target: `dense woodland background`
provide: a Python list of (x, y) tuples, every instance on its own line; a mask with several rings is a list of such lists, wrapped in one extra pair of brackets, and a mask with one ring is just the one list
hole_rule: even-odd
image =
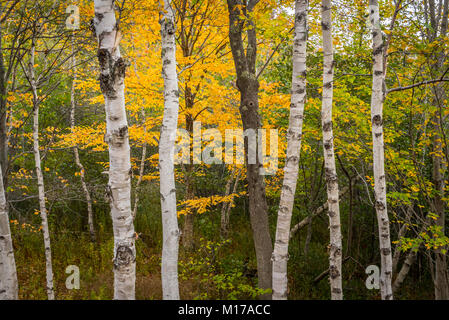
[[(98, 79), (97, 39), (92, 28), (94, 1), (0, 0), (0, 141), (7, 141), (8, 148), (0, 143), (1, 161), (21, 299), (47, 299), (45, 257), (33, 144), (33, 109), (39, 103), (39, 140), (51, 245), (56, 299), (111, 299), (113, 295), (113, 231), (107, 194), (108, 148), (104, 138), (106, 124), (103, 98)], [(410, 262), (411, 268), (395, 292), (395, 299), (435, 299), (435, 263), (437, 255), (443, 256), (447, 275), (446, 251), (449, 244), (447, 225), (448, 181), (448, 63), (448, 0), (388, 0), (379, 2), (383, 37), (389, 43), (383, 120), (385, 143), (385, 165), (393, 260), (393, 282), (406, 263)], [(380, 290), (368, 290), (365, 285), (367, 265), (380, 265), (379, 239), (373, 190), (372, 144), (370, 106), (373, 52), (367, 1), (334, 0), (332, 4), (334, 63), (333, 129), (339, 190), (343, 251), (342, 274), (344, 299), (380, 299)], [(246, 172), (243, 165), (201, 165), (175, 166), (177, 209), (181, 236), (179, 258), (179, 291), (183, 299), (252, 299), (258, 297), (257, 266), (248, 207)], [(114, 1), (121, 35), (119, 50), (128, 63), (125, 80), (125, 94), (132, 162), (132, 206), (135, 211), (136, 253), (136, 299), (162, 299), (161, 272), (162, 228), (158, 162), (159, 134), (164, 110), (160, 23), (161, 2), (152, 0)], [(326, 271), (329, 266), (329, 229), (321, 120), (323, 61), (321, 13), (321, 1), (311, 0), (309, 4), (307, 54), (307, 92), (298, 179), (292, 218), (292, 228), (299, 224), (292, 234), (289, 246), (288, 275), (288, 299), (329, 299), (331, 295)], [(203, 128), (241, 128), (240, 101), (230, 44), (228, 4), (223, 0), (172, 0), (176, 15), (176, 54), (180, 103), (178, 127), (193, 131), (193, 121), (201, 121)], [(270, 235), (274, 242), (285, 158), (292, 75), (292, 50), (294, 14), (294, 0), (260, 0), (251, 16), (257, 36), (256, 68), (259, 84), (259, 106), (263, 128), (279, 129), (279, 169), (275, 175), (265, 177)], [(81, 279), (80, 290), (66, 290), (67, 265), (79, 265)], [(79, 30), (68, 29), (65, 22), (74, 11), (65, 12), (71, 4), (79, 8)], [(435, 183), (435, 169), (442, 175), (442, 186)], [(229, 226), (223, 226), (223, 218), (229, 210)], [(89, 210), (94, 221), (89, 225)], [(30, 81), (32, 70), (36, 81)]]

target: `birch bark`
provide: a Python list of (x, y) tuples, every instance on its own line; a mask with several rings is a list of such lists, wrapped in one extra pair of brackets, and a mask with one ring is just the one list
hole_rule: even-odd
[(179, 100), (178, 81), (176, 67), (176, 57), (175, 52), (176, 48), (175, 35), (175, 13), (170, 0), (164, 0), (164, 5), (161, 22), (162, 51), (161, 55), (163, 64), (162, 71), (164, 82), (164, 112), (161, 130), (159, 148), (160, 188), (163, 232), (162, 265), (162, 282), (163, 298), (166, 300), (179, 300), (178, 273), (178, 263), (179, 233), (176, 206), (176, 191), (174, 173), (174, 151), (178, 118)]
[(105, 139), (109, 147), (109, 171), (108, 194), (110, 202), (114, 236), (114, 257), (113, 261), (114, 277), (114, 299), (129, 300), (135, 300), (135, 278), (136, 260), (135, 237), (131, 207), (131, 174), (130, 151), (127, 120), (126, 116), (124, 90), (124, 81), (127, 64), (120, 54), (119, 45), (121, 36), (115, 16), (113, 0), (95, 0), (95, 13), (94, 24), (98, 42), (98, 57), (100, 69), (100, 86), (105, 100), (106, 120), (106, 132)]
[(327, 184), (328, 209), (330, 232), (330, 247), (329, 254), (330, 270), (329, 274), (331, 289), (331, 296), (332, 300), (343, 300), (342, 283), (342, 240), (340, 220), (339, 199), (339, 191), (335, 160), (334, 145), (332, 114), (333, 92), (333, 81), (334, 63), (333, 58), (332, 33), (331, 0), (322, 0), (322, 23), (323, 45), (323, 87), (322, 110), (323, 145), (324, 155), (326, 184)]
[(371, 111), (373, 150), (374, 188), (375, 198), (375, 206), (378, 222), (381, 262), (381, 271), (380, 282), (381, 296), (383, 300), (392, 300), (393, 296), (391, 283), (392, 279), (392, 258), (390, 236), (390, 224), (387, 210), (386, 191), (386, 181), (384, 163), (383, 113), (382, 112), (384, 99), (385, 95), (383, 47), (383, 38), (380, 26), (379, 6), (377, 0), (369, 0), (369, 14), (372, 27), (373, 43), (373, 79), (371, 101)]
[(290, 235), (290, 229), (291, 219), (298, 174), (298, 167), (300, 154), (304, 106), (306, 99), (306, 57), (307, 35), (307, 22), (308, 0), (295, 0), (295, 31), (293, 43), (293, 58), (292, 89), (290, 110), (289, 127), (287, 134), (287, 148), (286, 163), (284, 169), (284, 178), (279, 207), (276, 234), (276, 238), (272, 257), (273, 265), (273, 300), (283, 300), (287, 299), (287, 276), (288, 246)]
[(0, 300), (18, 300), (18, 285), (15, 261), (12, 241), (10, 229), (8, 213), (4, 187), (3, 182), (3, 177), (0, 163)]

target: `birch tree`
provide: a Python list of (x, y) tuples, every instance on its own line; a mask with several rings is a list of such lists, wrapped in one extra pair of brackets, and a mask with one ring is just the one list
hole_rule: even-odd
[(160, 189), (163, 231), (162, 266), (162, 282), (163, 298), (166, 300), (179, 300), (178, 273), (178, 262), (179, 234), (176, 205), (176, 191), (174, 173), (174, 152), (178, 118), (179, 102), (179, 96), (176, 63), (175, 14), (170, 0), (164, 0), (164, 5), (161, 20), (161, 28), (162, 48), (161, 55), (163, 65), (162, 68), (162, 74), (164, 81), (164, 110), (163, 119), (160, 136), (159, 150)]
[(383, 37), (380, 25), (379, 5), (377, 0), (369, 0), (369, 16), (372, 27), (372, 32), (373, 40), (372, 44), (373, 48), (373, 76), (371, 100), (371, 114), (372, 128), (373, 150), (374, 191), (375, 197), (375, 206), (378, 224), (381, 260), (381, 269), (380, 284), (381, 296), (383, 300), (393, 300), (392, 285), (392, 258), (390, 236), (390, 224), (387, 210), (386, 191), (386, 181), (384, 163), (383, 111), (383, 103), (386, 91), (385, 84), (383, 49), (384, 45), (383, 41)]
[(3, 178), (0, 164), (0, 300), (13, 300), (18, 299), (18, 285), (15, 260), (14, 256), (13, 245), (11, 236), (5, 191), (3, 184)]
[(327, 188), (330, 241), (329, 259), (330, 265), (329, 270), (329, 274), (331, 289), (331, 297), (334, 301), (343, 299), (342, 284), (342, 240), (340, 220), (339, 199), (339, 191), (335, 160), (332, 114), (333, 92), (333, 76), (334, 68), (332, 38), (332, 18), (331, 14), (332, 8), (331, 0), (322, 0), (322, 22), (323, 48), (323, 81), (322, 114), (323, 143), (325, 170), (325, 176)]
[[(9, 300), (18, 299), (18, 285), (15, 261), (9, 222), (8, 207), (6, 197), (4, 181), (8, 181), (4, 177), (3, 173), (7, 173), (8, 159), (7, 111), (7, 86), (8, 80), (12, 72), (12, 67), (16, 64), (9, 61), (9, 68), (4, 58), (2, 40), (3, 26), (5, 21), (19, 1), (16, 0), (10, 3), (0, 4), (0, 300)], [(11, 53), (10, 60), (15, 61), (15, 58)]]
[(44, 239), (44, 246), (46, 262), (46, 283), (47, 295), (49, 300), (54, 300), (55, 296), (53, 282), (52, 255), (51, 252), (51, 244), (49, 230), (46, 202), (44, 179), (42, 171), (39, 138), (39, 114), (40, 100), (38, 94), (38, 85), (36, 79), (34, 67), (35, 65), (36, 38), (33, 36), (30, 52), (30, 58), (27, 76), (32, 92), (33, 114), (33, 150), (38, 187), (38, 195), (40, 215), (42, 222), (42, 228)]
[(107, 188), (107, 193), (109, 197), (114, 236), (114, 256), (113, 260), (114, 278), (114, 299), (131, 300), (135, 299), (136, 256), (135, 237), (131, 207), (131, 168), (128, 126), (125, 107), (124, 86), (125, 71), (128, 63), (121, 57), (119, 46), (121, 35), (114, 11), (114, 0), (94, 0), (95, 12), (94, 25), (98, 43), (98, 58), (100, 69), (100, 87), (104, 97), (106, 114), (106, 131), (105, 140), (109, 147), (109, 180)]
[(287, 148), (286, 161), (284, 169), (284, 177), (278, 214), (275, 245), (272, 257), (273, 263), (273, 299), (279, 300), (283, 299), (287, 299), (287, 285), (288, 281), (287, 276), (288, 246), (290, 235), (291, 219), (298, 174), (301, 143), (304, 108), (306, 100), (306, 58), (307, 36), (307, 24), (308, 0), (295, 0), (295, 20), (293, 46), (293, 55), (292, 60), (293, 66), (291, 103), (290, 108), (289, 127), (287, 133)]
[[(23, 50), (24, 52), (19, 62), (25, 78), (29, 86), (28, 89), (31, 93), (31, 97), (33, 114), (32, 139), (33, 143), (34, 167), (36, 174), (38, 189), (38, 199), (44, 242), (44, 246), (46, 265), (46, 286), (47, 296), (49, 300), (54, 300), (55, 296), (53, 280), (53, 276), (51, 243), (46, 202), (47, 202), (45, 184), (42, 168), (42, 160), (40, 143), (39, 138), (39, 117), (40, 107), (44, 100), (55, 90), (56, 86), (50, 84), (50, 80), (67, 62), (70, 56), (63, 54), (66, 49), (64, 32), (51, 23), (44, 23), (47, 18), (52, 14), (58, 14), (58, 1), (51, 2), (53, 3), (37, 2), (30, 3), (31, 7), (28, 9), (34, 12), (33, 16), (27, 17), (27, 23), (29, 47)], [(41, 50), (40, 46), (46, 47), (50, 38), (55, 42), (52, 47), (47, 50)], [(40, 60), (38, 60), (39, 54), (45, 52), (40, 56), (43, 61), (43, 65), (38, 68)], [(29, 56), (28, 64), (24, 64), (24, 58), (27, 53)]]

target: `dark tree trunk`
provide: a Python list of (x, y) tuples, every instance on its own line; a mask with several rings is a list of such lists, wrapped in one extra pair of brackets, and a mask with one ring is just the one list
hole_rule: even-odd
[[(240, 0), (228, 0), (228, 6), (230, 22), (229, 33), (230, 43), (237, 76), (237, 86), (240, 93), (240, 112), (244, 130), (251, 129), (257, 131), (261, 126), (261, 122), (259, 114), (259, 103), (258, 99), (259, 83), (257, 79), (255, 67), (256, 57), (256, 35), (254, 23), (250, 15), (259, 0), (249, 0), (248, 2)], [(250, 220), (253, 233), (253, 237), (256, 253), (259, 288), (264, 289), (271, 289), (272, 283), (272, 265), (271, 261), (272, 245), (268, 221), (268, 209), (265, 192), (264, 176), (260, 174), (261, 164), (258, 158), (255, 164), (249, 164), (247, 160), (247, 174)], [(248, 45), (245, 52), (243, 41), (243, 31), (245, 25), (250, 26), (246, 29)], [(243, 5), (241, 9), (246, 18), (244, 22), (239, 15), (240, 12), (239, 7)], [(248, 155), (248, 142), (246, 139), (245, 144), (245, 154)], [(271, 293), (260, 296), (264, 299), (270, 299)]]
[(6, 82), (6, 72), (4, 62), (2, 46), (2, 27), (0, 24), (0, 163), (2, 170), (4, 188), (7, 189), (7, 181), (8, 159), (8, 154), (7, 131), (7, 125), (6, 121), (7, 115), (6, 109), (7, 105), (6, 100), (7, 91)]
[[(444, 129), (442, 126), (442, 117), (441, 110), (446, 96), (441, 84), (437, 84), (434, 88), (433, 92), (434, 94), (433, 103), (437, 110), (432, 114), (433, 132), (434, 130), (432, 143), (433, 147), (432, 160), (432, 178), (434, 187), (436, 192), (430, 204), (438, 218), (435, 222), (435, 225), (441, 227), (444, 234), (445, 231), (445, 204), (442, 199), (445, 194), (444, 171), (445, 173), (447, 165), (443, 162), (444, 154), (441, 133)], [(434, 1), (429, 1), (425, 0), (425, 13), (430, 19), (430, 27), (427, 25), (427, 36), (429, 43), (436, 41), (443, 41), (447, 34), (448, 27), (449, 5), (449, 0), (440, 1), (437, 9)], [(441, 252), (441, 248), (437, 248), (434, 252), (435, 262), (434, 260), (435, 274), (434, 278), (435, 294), (435, 300), (449, 300), (449, 277), (447, 269), (447, 262), (446, 255)], [(438, 52), (432, 57), (436, 62), (431, 65), (431, 77), (439, 77), (443, 66), (447, 59), (443, 52)], [(441, 8), (443, 13), (440, 17)]]

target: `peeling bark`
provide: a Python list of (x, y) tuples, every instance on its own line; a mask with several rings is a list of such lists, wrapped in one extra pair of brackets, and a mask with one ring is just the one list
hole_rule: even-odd
[(131, 300), (135, 299), (136, 256), (134, 227), (131, 209), (131, 172), (130, 151), (127, 120), (126, 116), (124, 90), (124, 80), (127, 63), (121, 56), (119, 47), (120, 33), (115, 17), (114, 0), (95, 0), (95, 13), (94, 24), (98, 42), (98, 57), (100, 69), (100, 87), (105, 100), (106, 120), (106, 131), (105, 140), (109, 147), (109, 179), (108, 186), (114, 237), (114, 256), (113, 260), (114, 278), (114, 299)]
[(306, 100), (306, 58), (307, 36), (307, 24), (308, 0), (295, 0), (295, 32), (293, 42), (293, 54), (292, 61), (293, 65), (292, 82), (292, 87), (290, 111), (289, 126), (287, 133), (287, 148), (286, 161), (284, 169), (284, 177), (279, 207), (276, 234), (276, 238), (272, 257), (273, 265), (273, 299), (278, 300), (287, 300), (288, 284), (287, 272), (288, 254), (288, 246), (290, 235), (291, 219), (298, 174), (304, 112), (304, 107)]

